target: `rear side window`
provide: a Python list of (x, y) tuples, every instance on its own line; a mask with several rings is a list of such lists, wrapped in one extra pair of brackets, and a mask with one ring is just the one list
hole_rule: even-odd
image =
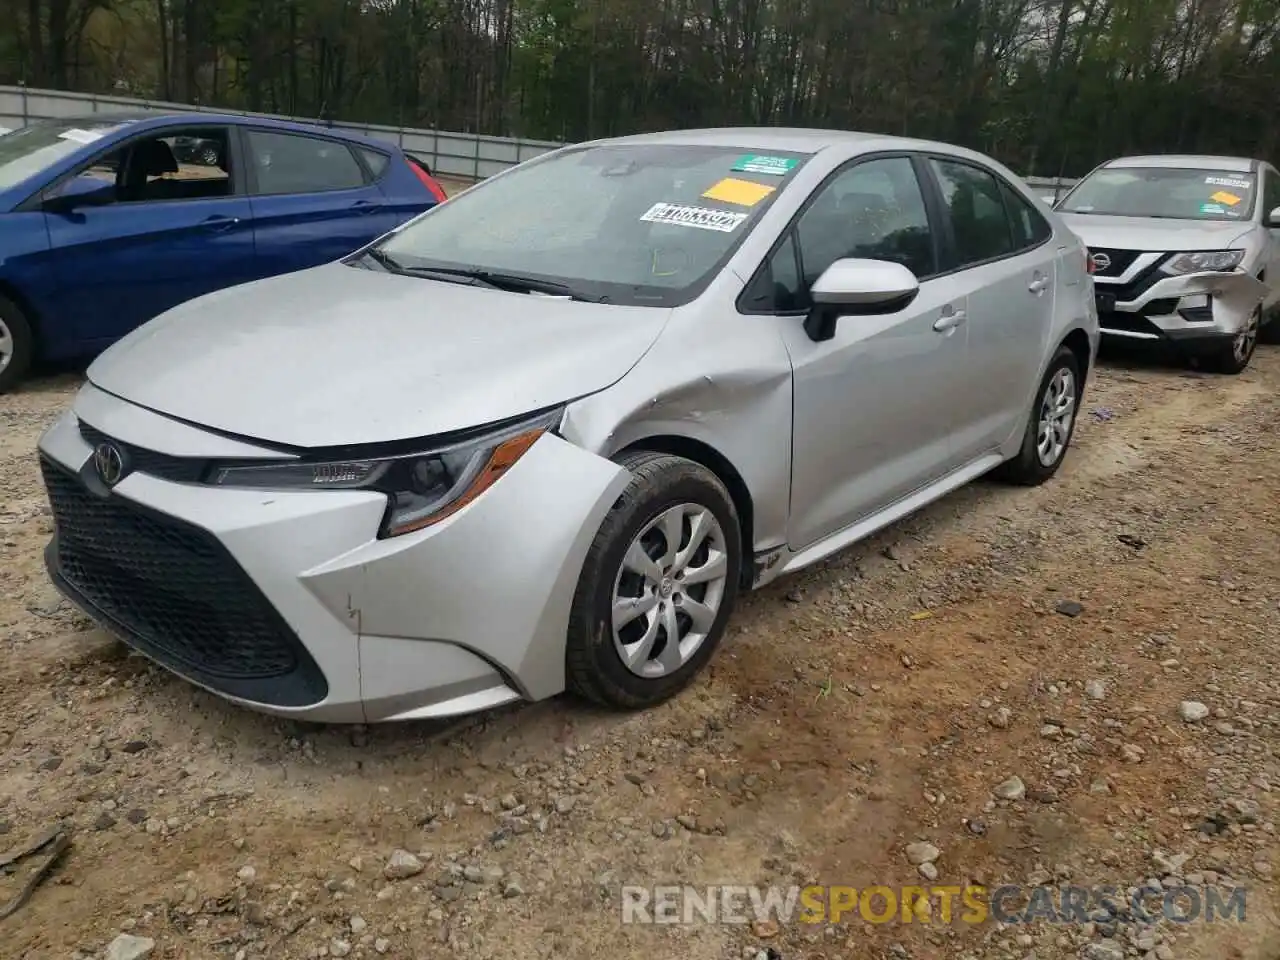
[(368, 168), (373, 179), (376, 180), (380, 178), (387, 168), (390, 162), (390, 158), (385, 154), (373, 150), (365, 149), (361, 149), (361, 154), (365, 163)]
[(1002, 181), (1000, 187), (1011, 224), (1015, 249), (1020, 250), (1032, 248), (1046, 241), (1051, 235), (1052, 229), (1043, 216), (1012, 188)]
[(1006, 212), (999, 183), (993, 175), (969, 164), (932, 158), (931, 163), (937, 177), (952, 228), (958, 259), (957, 268), (1009, 255), (1015, 251), (1012, 226)]
[(247, 134), (251, 168), (254, 174), (255, 194), (270, 195), (320, 192), (363, 187), (365, 180), (363, 170), (350, 149), (339, 142), (303, 135), (251, 130)]

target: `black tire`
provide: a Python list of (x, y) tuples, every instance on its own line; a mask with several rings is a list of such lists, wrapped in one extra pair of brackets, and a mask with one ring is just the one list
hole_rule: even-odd
[(1280, 344), (1280, 307), (1276, 307), (1271, 313), (1269, 319), (1265, 319), (1260, 329), (1258, 339), (1259, 343), (1273, 345)]
[(1238, 375), (1248, 368), (1256, 349), (1260, 337), (1262, 320), (1262, 309), (1260, 305), (1252, 316), (1250, 322), (1256, 324), (1253, 337), (1247, 344), (1242, 354), (1237, 352), (1237, 339), (1234, 338), (1226, 344), (1218, 345), (1201, 356), (1200, 364), (1205, 370), (1226, 375)]
[(12, 348), (6, 364), (0, 355), (0, 362), (5, 364), (0, 370), (0, 394), (7, 393), (23, 381), (33, 361), (35, 350), (34, 330), (24, 313), (17, 305), (7, 298), (0, 296), (0, 339), (3, 339), (6, 331)]
[[(1037, 486), (1049, 480), (1059, 469), (1069, 449), (1079, 415), (1080, 404), (1083, 396), (1083, 382), (1079, 362), (1074, 352), (1066, 346), (1060, 346), (1054, 355), (1038, 388), (1029, 414), (1022, 445), (1017, 455), (1003, 464), (993, 472), (997, 478), (1006, 482), (1026, 486)], [(1073, 411), (1064, 446), (1051, 463), (1043, 463), (1037, 449), (1039, 425), (1047, 391), (1058, 375), (1064, 369), (1070, 373), (1075, 393)]]
[[(710, 659), (721, 638), (734, 607), (740, 582), (742, 555), (740, 522), (730, 494), (716, 475), (693, 460), (641, 450), (624, 456), (618, 461), (633, 477), (603, 522), (587, 554), (572, 605), (566, 647), (566, 676), (570, 691), (594, 703), (617, 709), (640, 709), (666, 700), (688, 685)], [(676, 670), (657, 678), (641, 677), (626, 666), (614, 642), (612, 611), (615, 585), (622, 568), (624, 554), (647, 525), (669, 508), (689, 503), (709, 510), (721, 528), (727, 569), (719, 607), (712, 626), (688, 660)], [(664, 641), (654, 641), (656, 651)]]

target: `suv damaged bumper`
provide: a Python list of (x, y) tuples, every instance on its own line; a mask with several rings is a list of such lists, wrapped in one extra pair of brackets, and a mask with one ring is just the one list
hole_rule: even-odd
[(1232, 339), (1244, 328), (1249, 318), (1269, 293), (1269, 286), (1243, 270), (1227, 272), (1207, 272), (1165, 277), (1146, 288), (1139, 296), (1123, 301), (1120, 284), (1109, 284), (1095, 277), (1101, 333), (1105, 336), (1144, 340), (1208, 341)]

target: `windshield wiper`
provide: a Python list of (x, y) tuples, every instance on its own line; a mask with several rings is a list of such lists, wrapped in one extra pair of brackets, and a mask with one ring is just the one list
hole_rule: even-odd
[(404, 273), (405, 267), (392, 256), (377, 248), (369, 248), (362, 253), (360, 257), (371, 259), (387, 271), (395, 273)]
[(452, 277), (467, 278), (488, 286), (513, 292), (540, 293), (588, 302), (595, 301), (577, 291), (570, 286), (561, 282), (532, 278), (480, 269), (473, 269), (424, 267), (411, 270), (415, 275), (442, 274)]

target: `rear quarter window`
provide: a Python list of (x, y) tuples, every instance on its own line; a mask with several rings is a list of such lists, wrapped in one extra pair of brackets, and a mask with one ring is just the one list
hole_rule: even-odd
[(360, 152), (363, 159), (370, 172), (372, 179), (379, 180), (391, 162), (389, 156), (381, 152), (362, 148)]

